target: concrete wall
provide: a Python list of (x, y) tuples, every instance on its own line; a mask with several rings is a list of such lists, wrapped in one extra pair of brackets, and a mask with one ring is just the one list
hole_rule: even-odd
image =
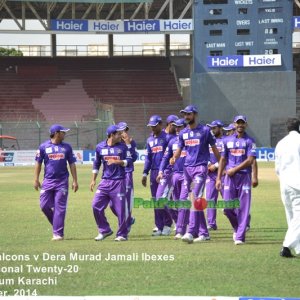
[(289, 116), (296, 116), (296, 76), (295, 72), (277, 72), (225, 73), (192, 74), (191, 83), (192, 88), (191, 92), (192, 102), (199, 107), (199, 118), (201, 122), (208, 122), (218, 118), (225, 122), (230, 123), (235, 115), (242, 114), (246, 115), (248, 119), (248, 128), (247, 132), (256, 139), (257, 146), (271, 146), (271, 124), (278, 119), (284, 119)]
[(193, 57), (189, 56), (172, 56), (170, 57), (171, 65), (176, 68), (176, 73), (178, 78), (190, 78)]

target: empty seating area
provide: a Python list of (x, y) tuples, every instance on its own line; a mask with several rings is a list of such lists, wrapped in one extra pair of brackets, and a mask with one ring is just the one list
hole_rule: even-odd
[(169, 114), (177, 113), (182, 106), (182, 99), (178, 91), (174, 75), (170, 70), (170, 63), (167, 58), (159, 57), (130, 57), (96, 58), (92, 57), (80, 58), (62, 57), (54, 58), (32, 57), (8, 57), (0, 60), (0, 121), (44, 121), (49, 122), (70, 121), (82, 121), (95, 120), (99, 114), (96, 103), (112, 105), (114, 122), (127, 121), (132, 129), (132, 133), (137, 136), (137, 140), (141, 144), (149, 133), (145, 125), (150, 116), (155, 113), (165, 117)]

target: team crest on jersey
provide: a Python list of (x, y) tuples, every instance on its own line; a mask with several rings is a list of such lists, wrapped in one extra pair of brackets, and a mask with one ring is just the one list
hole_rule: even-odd
[(101, 155), (108, 155), (108, 149), (101, 149)]
[(190, 134), (191, 137), (195, 136), (194, 135), (193, 131), (191, 131)]
[(55, 152), (58, 152), (59, 151), (59, 147), (57, 146), (54, 147)]
[(52, 147), (49, 147), (45, 149), (46, 154), (52, 153)]
[(131, 158), (131, 154), (130, 151), (127, 151), (126, 154), (126, 156)]
[(65, 158), (65, 154), (63, 153), (56, 153), (52, 154), (49, 154), (48, 157), (50, 160), (60, 160)]
[(191, 140), (186, 140), (185, 142), (185, 146), (193, 146), (191, 147), (196, 146), (200, 144), (200, 140), (198, 139), (189, 139)]
[(227, 148), (233, 148), (234, 144), (233, 141), (229, 141), (231, 142), (227, 142)]
[(154, 144), (154, 142), (152, 141), (150, 141), (149, 144), (150, 147), (152, 148)]
[(198, 131), (196, 134), (197, 137), (200, 137), (201, 135)]
[(67, 150), (63, 147), (61, 147), (61, 152), (65, 152)]
[(121, 154), (122, 152), (122, 150), (118, 148), (117, 151), (118, 154)]
[(188, 139), (188, 133), (184, 133), (183, 135), (183, 139)]

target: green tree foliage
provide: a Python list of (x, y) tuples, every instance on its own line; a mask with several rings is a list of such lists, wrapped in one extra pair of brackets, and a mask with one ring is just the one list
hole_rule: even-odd
[(0, 56), (23, 56), (23, 55), (22, 51), (18, 50), (17, 50), (14, 48), (9, 49), (7, 48), (0, 47)]

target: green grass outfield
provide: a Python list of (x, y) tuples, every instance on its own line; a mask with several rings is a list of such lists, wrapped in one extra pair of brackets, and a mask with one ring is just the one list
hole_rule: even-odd
[[(101, 242), (96, 242), (92, 239), (97, 235), (97, 231), (91, 208), (93, 194), (89, 190), (91, 175), (91, 166), (78, 166), (79, 182), (80, 189), (76, 194), (70, 192), (65, 231), (65, 242), (51, 242), (51, 228), (39, 207), (39, 193), (32, 188), (33, 167), (0, 167), (0, 260), (1, 271), (0, 276), (0, 292), (7, 291), (9, 295), (14, 295), (14, 289), (26, 294), (35, 289), (38, 295), (90, 296), (95, 295), (158, 295), (249, 296), (300, 297), (300, 259), (287, 259), (279, 257), (279, 253), (286, 230), (286, 223), (283, 206), (280, 199), (278, 181), (275, 175), (273, 163), (259, 163), (259, 186), (253, 190), (252, 218), (251, 229), (247, 236), (247, 244), (235, 247), (232, 240), (232, 231), (227, 220), (220, 210), (218, 216), (218, 230), (211, 233), (211, 241), (189, 245), (180, 241), (173, 240), (173, 235), (168, 237), (151, 237), (153, 222), (153, 209), (134, 209), (136, 222), (132, 229), (129, 241), (121, 243), (114, 242), (114, 235)], [(142, 165), (137, 165), (135, 173), (135, 196), (150, 199), (149, 187), (145, 188), (140, 184)], [(56, 277), (57, 285), (19, 285), (18, 277), (30, 279)], [(102, 261), (69, 261), (70, 253), (102, 255)], [(61, 275), (39, 271), (32, 273), (27, 272), (27, 265), (39, 267), (65, 268)], [(135, 254), (136, 261), (107, 261), (103, 259), (109, 254)], [(174, 260), (168, 261), (142, 261), (142, 253), (153, 254), (157, 258), (163, 255)], [(3, 258), (3, 253), (7, 255), (22, 254), (30, 261), (9, 261)], [(108, 216), (116, 233), (116, 219), (109, 211)], [(17, 267), (10, 273), (6, 273), (6, 266)], [(47, 260), (49, 254), (53, 254), (57, 261)], [(19, 266), (23, 267), (23, 273), (17, 273)], [(33, 255), (39, 255), (36, 262)], [(45, 253), (45, 262), (41, 254)], [(65, 256), (67, 261), (61, 260)]]

